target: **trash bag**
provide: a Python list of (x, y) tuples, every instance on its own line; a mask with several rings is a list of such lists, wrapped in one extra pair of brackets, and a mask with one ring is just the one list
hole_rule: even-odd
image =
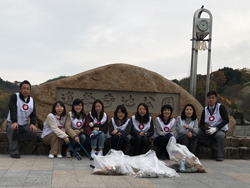
[[(176, 140), (174, 136), (172, 136), (169, 140), (168, 144), (166, 148), (170, 158), (170, 160), (174, 162), (175, 163), (169, 166), (174, 169), (179, 172), (179, 171), (186, 172), (206, 172), (206, 171), (202, 166), (202, 165), (199, 160), (194, 154), (190, 152), (186, 146), (176, 143)], [(184, 160), (185, 164), (185, 168), (180, 168), (183, 163), (183, 159), (186, 159)], [(179, 169), (183, 169), (181, 170)]]
[(151, 150), (147, 152), (147, 153), (143, 155), (135, 156), (131, 157), (127, 155), (124, 155), (122, 151), (117, 151), (112, 149), (105, 155), (107, 156), (95, 156), (94, 163), (95, 167), (93, 173), (96, 174), (101, 175), (99, 174), (108, 175), (135, 175), (135, 177), (179, 177), (179, 176), (174, 169), (167, 167), (165, 163), (161, 161), (160, 162), (156, 156), (155, 151)]

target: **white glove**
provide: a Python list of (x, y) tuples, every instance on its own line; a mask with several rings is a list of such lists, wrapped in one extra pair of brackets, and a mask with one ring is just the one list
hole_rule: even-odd
[(214, 134), (217, 130), (217, 128), (215, 127), (209, 127), (208, 133), (211, 135)]

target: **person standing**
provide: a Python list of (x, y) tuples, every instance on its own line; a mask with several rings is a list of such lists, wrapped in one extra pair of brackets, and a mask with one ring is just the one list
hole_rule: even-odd
[(216, 161), (222, 161), (224, 160), (223, 155), (224, 157), (224, 142), (228, 128), (229, 118), (228, 119), (228, 114), (226, 109), (222, 104), (218, 103), (217, 102), (217, 95), (216, 91), (209, 91), (207, 94), (207, 98), (208, 106), (205, 107), (202, 113), (200, 123), (200, 129), (197, 136), (198, 141), (207, 145), (209, 145), (214, 139), (217, 143), (217, 156)]
[[(35, 103), (33, 99), (30, 95), (31, 89), (31, 85), (29, 81), (25, 80), (20, 84), (19, 92), (15, 94), (11, 95), (9, 105), (9, 112), (7, 117), (6, 130), (9, 142), (9, 152), (11, 157), (14, 158), (20, 158), (20, 155), (18, 149), (18, 138), (22, 141), (26, 140), (30, 140), (32, 137), (36, 136), (37, 129), (35, 125), (36, 123), (36, 118)], [(28, 123), (28, 119), (30, 116), (30, 124)]]

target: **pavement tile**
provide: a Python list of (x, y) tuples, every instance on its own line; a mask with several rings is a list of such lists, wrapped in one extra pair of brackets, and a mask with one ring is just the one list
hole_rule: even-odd
[(11, 167), (8, 169), (15, 170), (31, 170), (33, 165), (35, 161), (34, 157), (33, 159), (31, 158), (26, 158), (24, 159), (19, 159), (15, 160), (15, 161)]
[(14, 164), (17, 159), (7, 158), (1, 158), (0, 161), (0, 169), (8, 169)]
[(0, 178), (5, 174), (7, 170), (1, 170), (0, 168)]
[(54, 170), (53, 172), (52, 183), (52, 187), (79, 187), (75, 172), (74, 170)]
[[(93, 175), (93, 170), (89, 165), (95, 163), (84, 156), (79, 162), (76, 158), (48, 159), (48, 156), (35, 156), (37, 155), (22, 156), (21, 159), (13, 159), (8, 156), (10, 155), (0, 155), (0, 187), (54, 187), (52, 188), (61, 187), (155, 187), (178, 188), (190, 187), (195, 188), (206, 188), (210, 187), (219, 188), (229, 188), (231, 187), (250, 188), (250, 160), (229, 160), (227, 159), (219, 163), (214, 160), (201, 160), (202, 165), (207, 171), (207, 173), (179, 173), (180, 177), (176, 178), (135, 178), (134, 175), (115, 176)], [(165, 162), (169, 164), (172, 161), (166, 160)]]
[(32, 170), (53, 170), (53, 160), (49, 159), (38, 159), (36, 158), (31, 169)]
[(157, 187), (157, 185), (150, 181), (148, 177), (148, 179), (146, 178), (138, 178), (130, 177), (132, 178), (128, 178), (127, 181), (130, 185), (131, 184), (132, 187)]
[(107, 176), (102, 176), (100, 177), (102, 181), (106, 186), (107, 187), (132, 187), (130, 183), (127, 180), (129, 179), (125, 179), (120, 176), (113, 176), (113, 178), (111, 179)]
[(87, 187), (90, 188), (94, 187), (95, 188), (100, 188), (98, 187), (102, 188), (105, 188), (106, 186), (103, 182), (99, 183), (101, 182), (87, 182), (89, 183), (83, 182), (79, 182), (79, 187), (85, 187), (83, 188)]
[[(250, 173), (224, 173), (227, 175), (238, 179), (246, 183), (250, 184)], [(249, 186), (250, 188), (250, 185)]]

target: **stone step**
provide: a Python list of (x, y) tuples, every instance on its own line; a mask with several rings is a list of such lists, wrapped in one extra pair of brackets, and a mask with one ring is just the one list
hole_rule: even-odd
[(234, 132), (234, 136), (250, 136), (250, 126), (249, 125), (241, 126), (243, 125), (238, 125), (237, 127), (236, 125)]
[[(250, 137), (238, 136), (237, 137), (233, 136), (228, 136), (225, 140), (225, 158), (228, 159), (250, 159)], [(36, 138), (34, 138), (34, 140), (27, 142), (23, 142), (19, 144), (19, 150), (21, 155), (48, 155), (49, 153), (50, 147), (46, 145), (43, 144), (41, 140), (40, 133), (38, 133)], [(203, 147), (205, 146), (198, 143), (197, 150), (197, 157), (203, 159), (217, 158), (216, 157), (217, 151), (216, 144), (214, 143), (209, 147)], [(0, 133), (0, 154), (8, 154), (9, 143), (7, 138), (6, 133)], [(131, 155), (132, 153), (132, 148), (130, 145), (125, 153)], [(151, 149), (155, 150), (158, 155), (159, 152), (159, 148), (151, 145)], [(86, 145), (85, 148), (86, 146), (87, 151), (90, 151), (90, 146)], [(87, 155), (82, 151), (80, 151), (81, 155)], [(67, 146), (66, 145), (62, 146), (65, 148), (63, 150), (64, 152)], [(104, 151), (105, 154), (108, 151)]]

